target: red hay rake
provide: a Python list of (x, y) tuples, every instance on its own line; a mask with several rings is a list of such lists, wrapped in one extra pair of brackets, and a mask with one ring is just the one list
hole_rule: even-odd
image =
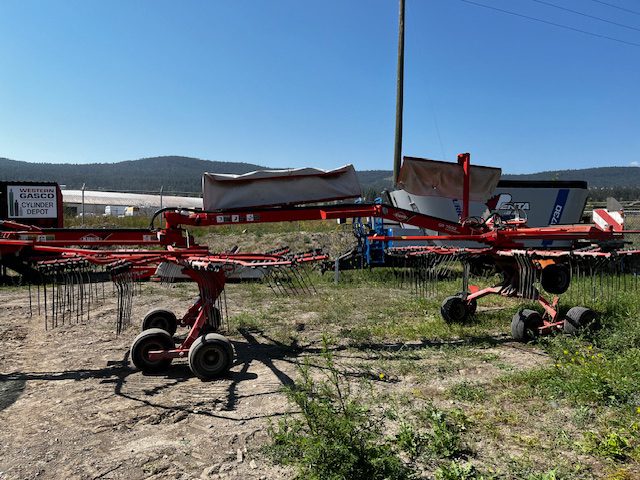
[[(570, 294), (575, 301), (603, 295), (604, 288), (636, 288), (640, 251), (623, 248), (624, 232), (605, 225), (560, 225), (549, 227), (529, 228), (522, 219), (503, 220), (494, 214), (488, 220), (469, 219), (453, 222), (383, 204), (360, 204), (322, 206), (287, 206), (210, 212), (163, 210), (166, 227), (161, 229), (43, 229), (6, 221), (0, 225), (0, 260), (2, 265), (17, 271), (30, 286), (30, 309), (32, 301), (31, 284), (37, 287), (38, 312), (44, 299), (45, 327), (50, 328), (66, 323), (89, 320), (91, 307), (105, 300), (105, 282), (112, 281), (118, 301), (116, 325), (117, 334), (130, 323), (132, 299), (139, 291), (139, 281), (149, 279), (161, 263), (170, 264), (169, 275), (182, 273), (198, 285), (199, 296), (181, 318), (162, 308), (152, 310), (143, 319), (141, 332), (131, 345), (131, 361), (143, 372), (159, 372), (168, 368), (174, 358), (187, 358), (192, 372), (204, 380), (225, 374), (233, 362), (234, 352), (230, 341), (220, 334), (226, 317), (225, 285), (231, 275), (241, 269), (258, 269), (275, 295), (311, 294), (316, 292), (304, 266), (328, 259), (319, 250), (296, 255), (284, 249), (264, 254), (232, 253), (215, 254), (196, 244), (185, 228), (237, 224), (371, 217), (387, 219), (442, 233), (437, 236), (394, 237), (372, 236), (371, 241), (401, 241), (414, 240), (446, 242), (452, 246), (398, 247), (389, 250), (397, 270), (423, 294), (434, 295), (439, 279), (454, 277), (454, 264), (461, 265), (462, 293), (445, 298), (440, 313), (448, 322), (463, 322), (475, 314), (478, 300), (487, 295), (499, 295), (538, 301), (544, 313), (526, 309), (517, 312), (512, 321), (512, 336), (520, 341), (559, 329), (572, 333), (595, 322), (596, 313), (586, 307), (574, 307), (561, 316), (557, 296), (568, 291), (573, 279), (577, 286)], [(470, 278), (488, 271), (499, 273), (502, 279), (493, 286), (480, 288), (470, 285)], [(571, 247), (547, 249), (524, 247), (529, 240), (569, 241)], [(463, 212), (468, 212), (468, 154), (459, 160), (465, 174)], [(478, 241), (483, 247), (458, 249), (455, 244), (460, 241)], [(174, 336), (179, 326), (189, 328), (186, 337), (178, 341)], [(541, 291), (555, 295), (549, 300)]]
[[(4, 263), (22, 274), (29, 287), (30, 310), (34, 309), (32, 285), (37, 287), (36, 299), (38, 312), (44, 311), (45, 329), (89, 320), (91, 308), (105, 299), (104, 283), (111, 280), (117, 299), (116, 333), (120, 333), (130, 322), (133, 295), (140, 292), (140, 280), (149, 279), (161, 262), (173, 265), (172, 272), (186, 274), (198, 287), (199, 296), (180, 319), (172, 312), (161, 308), (150, 311), (142, 321), (142, 331), (132, 343), (131, 360), (136, 367), (145, 372), (159, 372), (168, 368), (174, 358), (188, 358), (191, 370), (202, 379), (218, 377), (230, 368), (234, 355), (232, 344), (220, 334), (227, 311), (224, 291), (227, 277), (239, 268), (261, 270), (265, 281), (276, 295), (311, 294), (316, 292), (304, 265), (328, 259), (320, 250), (294, 254), (286, 248), (266, 254), (232, 253), (214, 254), (194, 243), (187, 233), (177, 228), (154, 232), (150, 230), (128, 230), (126, 236), (122, 230), (50, 230), (36, 229), (11, 222), (1, 234), (0, 249)], [(143, 246), (151, 245), (164, 246), (162, 250), (125, 249), (116, 247), (135, 245), (137, 238)], [(174, 337), (178, 326), (188, 328), (187, 336), (176, 344)], [(96, 243), (109, 249), (91, 249)], [(174, 241), (167, 245), (168, 238)]]

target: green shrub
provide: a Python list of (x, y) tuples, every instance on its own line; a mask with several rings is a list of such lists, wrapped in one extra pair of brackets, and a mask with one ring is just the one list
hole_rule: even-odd
[(461, 453), (462, 447), (462, 443), (460, 433), (463, 427), (460, 423), (455, 421), (445, 413), (439, 410), (433, 409), (430, 416), (431, 429), (428, 446), (430, 452), (434, 455), (441, 458), (451, 458)]
[(640, 436), (638, 433), (638, 424), (633, 424), (630, 430), (625, 429), (602, 432), (595, 432), (589, 431), (584, 434), (584, 439), (580, 446), (584, 452), (594, 454), (606, 458), (622, 461), (632, 458), (640, 459)]
[(308, 363), (299, 367), (300, 381), (285, 390), (288, 399), (300, 409), (300, 415), (286, 417), (268, 430), (273, 443), (267, 448), (274, 461), (297, 467), (300, 478), (316, 480), (377, 479), (409, 479), (414, 477), (413, 471), (402, 462), (394, 448), (383, 435), (382, 417), (377, 415), (363, 403), (342, 378), (327, 349), (326, 340), (323, 355), (326, 379), (319, 381), (312, 379)]
[(450, 464), (441, 466), (435, 471), (434, 476), (436, 480), (475, 480), (481, 478), (476, 471), (473, 465), (469, 463), (463, 464), (453, 460)]
[(396, 443), (398, 448), (407, 454), (409, 458), (413, 461), (422, 456), (426, 449), (430, 439), (428, 435), (415, 429), (412, 424), (403, 421), (401, 422), (399, 431), (396, 436)]
[[(461, 436), (462, 432), (466, 430), (468, 420), (462, 411), (457, 409), (449, 411), (444, 411), (430, 405), (417, 413), (419, 421), (423, 423), (425, 430), (420, 433), (413, 432), (413, 440), (402, 444), (412, 445), (419, 450), (419, 455), (426, 454), (435, 458), (453, 458), (461, 454), (464, 448)], [(405, 422), (404, 427), (401, 425), (400, 433), (404, 433), (404, 438), (411, 439), (410, 433), (413, 429)], [(411, 449), (402, 449), (410, 453)]]

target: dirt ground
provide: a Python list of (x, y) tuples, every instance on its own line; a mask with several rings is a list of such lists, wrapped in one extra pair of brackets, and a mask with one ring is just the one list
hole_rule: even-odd
[[(63, 479), (211, 478), (226, 477), (250, 479), (285, 478), (288, 473), (266, 463), (257, 453), (264, 441), (269, 420), (287, 410), (286, 401), (279, 391), (283, 383), (289, 382), (294, 368), (277, 349), (258, 338), (234, 338), (233, 342), (239, 359), (228, 377), (217, 381), (203, 382), (193, 377), (184, 360), (176, 362), (167, 374), (155, 376), (144, 375), (132, 368), (128, 360), (128, 349), (139, 328), (133, 325), (117, 338), (114, 333), (115, 300), (108, 299), (87, 324), (67, 325), (45, 332), (43, 319), (36, 314), (30, 317), (26, 290), (12, 289), (10, 293), (2, 292), (0, 311), (0, 339), (5, 347), (0, 354), (0, 479), (58, 478)], [(167, 290), (149, 285), (141, 296), (135, 298), (132, 318), (137, 325), (147, 310), (160, 303), (181, 312), (186, 307), (183, 299), (167, 297)]]
[[(139, 331), (140, 320), (149, 309), (162, 306), (181, 314), (188, 307), (192, 292), (190, 286), (169, 287), (146, 283), (134, 298), (131, 325), (116, 337), (114, 327), (116, 300), (110, 296), (92, 312), (90, 320), (45, 330), (43, 316), (38, 314), (35, 303), (29, 315), (29, 296), (26, 287), (0, 290), (0, 339), (4, 347), (0, 352), (0, 480), (43, 478), (67, 479), (216, 478), (269, 479), (293, 478), (295, 471), (272, 464), (261, 451), (268, 440), (267, 428), (291, 408), (280, 389), (297, 377), (296, 365), (303, 355), (317, 355), (320, 333), (319, 321), (324, 302), (332, 302), (331, 292), (321, 289), (307, 312), (294, 315), (288, 312), (303, 300), (291, 299), (263, 307), (265, 311), (285, 312), (284, 328), (299, 336), (302, 348), (294, 351), (255, 329), (234, 328), (230, 337), (238, 357), (227, 377), (206, 383), (194, 377), (183, 360), (176, 360), (168, 372), (160, 375), (144, 375), (129, 365), (129, 346)], [(491, 338), (491, 345), (465, 346), (464, 352), (454, 352), (431, 340), (388, 345), (390, 353), (398, 344), (407, 357), (393, 353), (385, 361), (385, 353), (345, 349), (336, 357), (349, 370), (383, 369), (394, 380), (379, 387), (384, 390), (433, 399), (437, 404), (450, 404), (446, 390), (460, 381), (489, 382), (503, 371), (533, 368), (549, 361), (539, 348), (513, 343), (506, 334), (507, 325), (501, 321)], [(230, 317), (240, 318), (251, 308), (249, 285), (229, 285), (227, 291)], [(488, 461), (499, 456), (500, 437), (488, 447), (484, 438), (478, 438), (474, 448), (480, 449)], [(337, 315), (337, 325), (348, 320)], [(338, 332), (337, 326), (322, 327)]]

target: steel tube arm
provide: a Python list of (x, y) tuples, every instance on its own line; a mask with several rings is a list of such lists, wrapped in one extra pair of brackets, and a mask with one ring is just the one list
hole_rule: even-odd
[(260, 208), (241, 210), (231, 210), (216, 212), (190, 212), (168, 211), (164, 213), (168, 231), (183, 226), (211, 226), (241, 224), (282, 222), (289, 221), (326, 220), (344, 218), (369, 217), (379, 217), (451, 235), (467, 235), (481, 232), (484, 230), (473, 230), (469, 227), (457, 223), (384, 204), (339, 204), (341, 205), (270, 208)]

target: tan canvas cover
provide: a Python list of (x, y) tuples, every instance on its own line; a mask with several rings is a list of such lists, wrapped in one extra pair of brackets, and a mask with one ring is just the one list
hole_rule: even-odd
[[(459, 199), (463, 198), (463, 170), (460, 164), (412, 157), (404, 157), (398, 180), (398, 187), (414, 195), (431, 196)], [(470, 170), (470, 202), (485, 202), (495, 190), (501, 175), (501, 169), (497, 168), (471, 165)]]
[(311, 203), (361, 197), (361, 189), (353, 165), (346, 165), (333, 170), (323, 170), (312, 168), (256, 171), (241, 175), (207, 173), (203, 174), (203, 197), (204, 209), (210, 211), (216, 210)]

